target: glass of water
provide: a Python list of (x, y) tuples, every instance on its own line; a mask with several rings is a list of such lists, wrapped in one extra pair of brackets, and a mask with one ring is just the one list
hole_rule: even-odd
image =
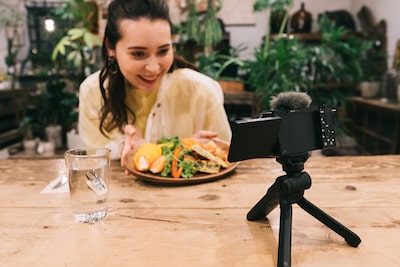
[(70, 199), (73, 216), (78, 222), (93, 223), (102, 219), (107, 215), (108, 210), (107, 201), (109, 188), (110, 174), (110, 149), (104, 148), (74, 148), (65, 152), (64, 156), (68, 172), (68, 176), (70, 192)]

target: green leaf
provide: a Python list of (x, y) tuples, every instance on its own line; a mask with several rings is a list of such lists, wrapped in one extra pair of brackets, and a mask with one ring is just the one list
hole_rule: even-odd
[(83, 37), (87, 30), (84, 28), (73, 28), (68, 31), (69, 39), (72, 40), (76, 40), (82, 38), (83, 38)]
[(98, 36), (92, 33), (87, 31), (84, 35), (83, 38), (84, 42), (88, 47), (92, 49), (92, 48), (96, 46), (100, 46), (101, 44), (101, 42)]
[(293, 0), (257, 0), (254, 4), (253, 6), (253, 10), (256, 11), (262, 11), (266, 9), (270, 9), (275, 11), (278, 10), (282, 10), (280, 11), (287, 9), (293, 5)]
[(53, 61), (55, 61), (58, 54), (65, 55), (66, 53), (65, 47), (63, 43), (63, 42), (60, 41), (53, 50), (52, 55), (52, 57), (51, 57)]

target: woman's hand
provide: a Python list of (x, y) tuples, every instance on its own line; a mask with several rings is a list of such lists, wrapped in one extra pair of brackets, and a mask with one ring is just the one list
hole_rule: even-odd
[(216, 138), (218, 135), (218, 133), (216, 132), (204, 130), (199, 130), (201, 131), (196, 132), (192, 137), (196, 139), (209, 139)]
[[(140, 132), (132, 125), (126, 125), (124, 129), (124, 137), (125, 135), (124, 146), (121, 155), (121, 167), (125, 167), (122, 159), (124, 158), (125, 154), (132, 150), (137, 150), (141, 145), (145, 143), (145, 141), (142, 136)], [(128, 170), (125, 170), (125, 174), (128, 175), (130, 174)]]

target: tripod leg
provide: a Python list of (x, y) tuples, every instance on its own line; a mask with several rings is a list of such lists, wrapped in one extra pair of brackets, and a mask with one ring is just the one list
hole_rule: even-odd
[(297, 204), (303, 209), (321, 222), (341, 236), (342, 236), (349, 245), (353, 247), (357, 247), (361, 241), (360, 237), (330, 216), (303, 197)]
[(292, 224), (292, 204), (288, 202), (284, 196), (280, 196), (280, 224), (279, 233), (278, 254), (278, 258), (277, 267), (291, 267), (291, 256)]
[(247, 218), (249, 221), (253, 221), (261, 219), (265, 219), (266, 215), (270, 213), (277, 206), (279, 202), (280, 188), (279, 190), (280, 181), (281, 177), (278, 177), (275, 182), (267, 191), (267, 192), (247, 214)]

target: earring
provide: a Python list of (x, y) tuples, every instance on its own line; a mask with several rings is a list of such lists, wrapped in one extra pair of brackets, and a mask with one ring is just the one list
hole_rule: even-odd
[(108, 56), (108, 64), (107, 66), (112, 74), (114, 74), (114, 75), (118, 73), (118, 64), (114, 56), (110, 56), (109, 58)]

